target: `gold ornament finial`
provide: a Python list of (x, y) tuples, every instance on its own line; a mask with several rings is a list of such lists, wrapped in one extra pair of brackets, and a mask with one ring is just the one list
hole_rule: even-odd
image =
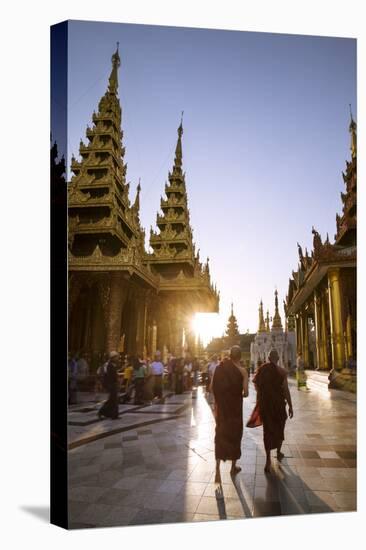
[(118, 67), (119, 69), (121, 63), (119, 53), (119, 42), (117, 42), (117, 45), (115, 53), (113, 54), (111, 59), (112, 63), (112, 68), (111, 73), (109, 78), (109, 82), (108, 91), (115, 94), (117, 93), (118, 85)]
[(349, 131), (351, 135), (351, 144), (350, 148), (351, 150), (352, 158), (355, 158), (357, 154), (357, 126), (353, 118), (351, 107), (351, 104), (349, 104), (350, 108), (350, 117), (351, 119), (349, 127)]
[(266, 332), (266, 328), (264, 319), (263, 308), (263, 303), (261, 298), (259, 309), (259, 325), (258, 332), (262, 332), (260, 333)]

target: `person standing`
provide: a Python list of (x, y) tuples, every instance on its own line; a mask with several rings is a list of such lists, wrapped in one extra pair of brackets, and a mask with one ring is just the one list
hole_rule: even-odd
[(176, 359), (176, 360), (174, 368), (174, 386), (175, 394), (179, 395), (183, 393), (183, 388), (184, 368), (183, 363), (184, 361), (182, 357), (180, 357)]
[(290, 418), (293, 418), (293, 413), (292, 402), (287, 380), (287, 374), (286, 370), (278, 365), (279, 357), (277, 350), (271, 350), (268, 357), (268, 362), (259, 367), (253, 379), (257, 392), (257, 402), (255, 410), (259, 413), (260, 421), (263, 425), (263, 436), (266, 455), (265, 473), (270, 473), (271, 465), (271, 458), (270, 454), (272, 449), (277, 449), (277, 459), (281, 460), (284, 456), (281, 449), (284, 438), (284, 430), (287, 417), (286, 404), (288, 405), (288, 413)]
[(152, 373), (151, 366), (151, 362), (149, 358), (147, 358), (145, 362), (145, 371), (144, 388), (143, 401), (151, 404), (153, 399), (154, 383), (154, 377)]
[(136, 405), (143, 404), (144, 389), (145, 369), (144, 365), (137, 356), (132, 359), (133, 373), (133, 378), (134, 382), (135, 392), (134, 404)]
[(200, 367), (200, 365), (197, 357), (194, 357), (192, 364), (193, 382), (193, 387), (196, 388), (198, 387), (198, 382)]
[(68, 362), (68, 405), (77, 404), (77, 362), (75, 358), (72, 353), (69, 353)]
[(88, 354), (84, 351), (82, 351), (79, 356), (78, 360), (77, 361), (77, 374), (78, 388), (82, 390), (86, 390), (85, 383), (89, 375), (89, 373)]
[(225, 358), (215, 369), (212, 382), (212, 388), (215, 400), (215, 418), (216, 422), (215, 439), (215, 448), (216, 470), (215, 482), (221, 484), (220, 461), (232, 460), (231, 475), (235, 475), (242, 469), (236, 465), (236, 461), (241, 457), (241, 441), (243, 433), (243, 397), (248, 397), (248, 377), (247, 370), (241, 366), (240, 362), (241, 354), (240, 346), (234, 345), (230, 351), (230, 358)]
[(164, 371), (164, 366), (161, 360), (161, 355), (158, 350), (155, 355), (154, 360), (151, 364), (151, 371), (154, 378), (154, 387), (153, 394), (154, 398), (156, 397), (160, 399), (162, 398), (162, 383)]
[(109, 355), (109, 360), (104, 369), (103, 385), (109, 394), (108, 398), (99, 410), (98, 415), (99, 418), (105, 417), (113, 419), (118, 419), (118, 408), (119, 386), (119, 381), (117, 372), (120, 359), (119, 353), (115, 351), (111, 351)]
[(211, 360), (208, 366), (208, 371), (209, 387), (211, 386), (215, 370), (219, 363), (218, 360), (218, 359), (216, 354), (211, 357)]
[(132, 381), (133, 373), (134, 369), (131, 363), (128, 361), (126, 366), (125, 367), (123, 372), (124, 380), (125, 392), (128, 392), (130, 386)]
[(208, 391), (208, 364), (206, 360), (205, 360), (203, 361), (202, 361), (200, 366), (201, 378), (202, 385), (205, 389), (206, 394)]
[(170, 354), (168, 358), (167, 368), (168, 374), (168, 388), (169, 390), (173, 390), (173, 384), (174, 372), (175, 358), (173, 354)]

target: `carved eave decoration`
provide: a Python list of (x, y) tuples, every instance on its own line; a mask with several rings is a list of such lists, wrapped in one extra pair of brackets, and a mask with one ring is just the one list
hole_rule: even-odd
[(69, 271), (127, 271), (131, 276), (135, 273), (153, 287), (158, 288), (159, 284), (159, 277), (153, 273), (145, 264), (136, 246), (131, 246), (126, 249), (121, 249), (117, 255), (113, 256), (104, 256), (98, 244), (90, 256), (74, 256), (70, 250), (68, 256)]

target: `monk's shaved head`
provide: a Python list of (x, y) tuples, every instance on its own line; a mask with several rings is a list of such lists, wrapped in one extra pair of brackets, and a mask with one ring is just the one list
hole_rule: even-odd
[(268, 356), (269, 361), (273, 362), (275, 364), (277, 363), (279, 359), (279, 355), (276, 349), (272, 349), (274, 350), (271, 350)]
[(230, 357), (233, 361), (237, 361), (241, 359), (241, 351), (240, 346), (236, 345), (235, 345), (231, 347), (230, 353)]

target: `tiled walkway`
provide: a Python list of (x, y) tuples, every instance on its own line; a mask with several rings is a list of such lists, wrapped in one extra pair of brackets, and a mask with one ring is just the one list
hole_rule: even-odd
[[(309, 392), (299, 392), (291, 381), (290, 387), (294, 404), (294, 418), (287, 421), (284, 448), (285, 458), (280, 465), (273, 457), (273, 473), (269, 476), (264, 475), (264, 454), (262, 440), (262, 428), (250, 429), (245, 428), (242, 443), (241, 472), (233, 481), (229, 474), (230, 463), (222, 465), (222, 496), (214, 483), (214, 421), (211, 409), (201, 389), (195, 394), (167, 397), (165, 404), (140, 407), (128, 405), (120, 406), (121, 417), (117, 420), (96, 421), (95, 404), (74, 406), (69, 414), (69, 519), (71, 528), (92, 527), (247, 518), (251, 517), (326, 512), (351, 511), (356, 509), (356, 405), (354, 396), (340, 392), (314, 389)], [(255, 391), (251, 385), (249, 398), (245, 400), (244, 423), (248, 418), (255, 400)]]

